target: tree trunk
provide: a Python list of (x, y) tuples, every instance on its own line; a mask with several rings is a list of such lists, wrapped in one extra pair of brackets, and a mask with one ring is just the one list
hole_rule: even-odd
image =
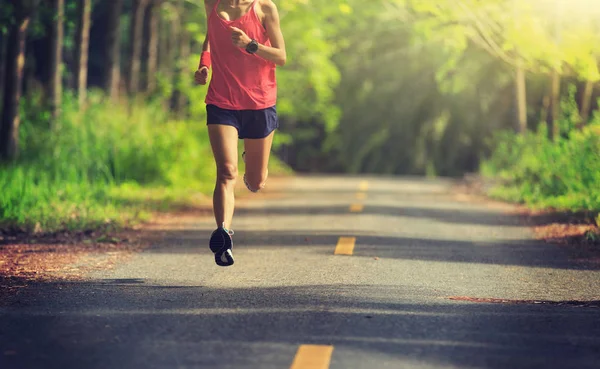
[(159, 67), (161, 74), (172, 83), (175, 75), (174, 70), (176, 66), (177, 54), (179, 47), (177, 40), (179, 33), (179, 16), (173, 12), (169, 17), (162, 17), (160, 24), (160, 30), (161, 38), (159, 48)]
[(148, 0), (134, 0), (134, 4), (131, 25), (131, 50), (129, 68), (128, 90), (131, 95), (135, 94), (139, 88), (139, 80), (141, 61), (141, 56), (143, 36), (143, 23), (145, 10), (148, 4)]
[(551, 105), (548, 124), (549, 131), (551, 134), (552, 139), (557, 140), (560, 134), (560, 129), (558, 120), (560, 113), (560, 76), (558, 70), (554, 69), (551, 76), (551, 86), (550, 105)]
[(5, 85), (4, 87), (5, 75), (5, 71), (6, 63), (5, 65), (6, 57), (6, 36), (0, 31), (0, 111), (2, 111), (2, 107)]
[(581, 120), (579, 124), (579, 128), (581, 128), (587, 124), (589, 119), (593, 94), (594, 86), (594, 82), (588, 80), (586, 83), (582, 98), (580, 114)]
[(171, 62), (169, 59), (169, 46), (168, 48), (169, 39), (170, 21), (164, 17), (159, 17), (159, 32), (158, 59), (158, 68), (161, 75), (164, 76), (168, 75), (170, 68)]
[(25, 61), (25, 42), (27, 30), (30, 22), (30, 16), (17, 17), (15, 24), (10, 27), (7, 43), (6, 75), (4, 97), (0, 130), (0, 156), (2, 159), (9, 160), (16, 158), (18, 151), (18, 133), (20, 120), (19, 113), (19, 104), (21, 93), (22, 80)]
[(48, 99), (52, 115), (53, 122), (57, 120), (60, 114), (62, 95), (62, 54), (64, 31), (64, 0), (52, 0), (53, 10), (56, 18), (53, 22), (50, 57), (50, 77), (48, 85)]
[(159, 19), (161, 2), (157, 1), (153, 1), (150, 5), (148, 11), (149, 22), (148, 33), (148, 52), (146, 86), (146, 92), (152, 93), (156, 88), (156, 76), (158, 64), (159, 30)]
[[(552, 139), (556, 141), (559, 139), (561, 132), (560, 133), (561, 128), (559, 123), (560, 109), (560, 79), (561, 65), (559, 61), (559, 64), (553, 68), (551, 76), (551, 116), (549, 124), (550, 125), (549, 129)], [(554, 1), (554, 42), (557, 47), (560, 47), (561, 43), (563, 12), (562, 1)]]
[(176, 103), (176, 110), (179, 116), (182, 117), (185, 115), (187, 103), (187, 96), (183, 91), (184, 87), (189, 79), (192, 78), (191, 75), (186, 67), (190, 55), (191, 49), (191, 41), (188, 33), (184, 31), (181, 35), (180, 46), (180, 51), (178, 71), (178, 79), (179, 79)]
[(176, 88), (173, 95), (173, 105), (178, 116), (182, 118), (185, 114), (185, 108), (187, 101), (184, 91), (186, 80), (186, 67), (185, 69), (190, 52), (190, 40), (189, 35), (185, 31), (182, 20), (185, 13), (185, 2), (182, 0), (178, 0), (176, 16), (172, 30), (171, 37), (175, 47), (172, 47), (171, 51), (172, 55), (170, 56), (177, 62), (174, 64), (175, 74)]
[(123, 0), (112, 0), (106, 3), (109, 7), (108, 12), (108, 18), (105, 55), (106, 56), (105, 83), (105, 88), (112, 101), (118, 99), (119, 94), (120, 74), (120, 18)]
[(517, 118), (518, 126), (518, 131), (522, 134), (526, 133), (527, 129), (527, 109), (526, 86), (526, 82), (524, 69), (519, 65), (516, 69), (516, 81), (515, 85), (516, 91)]
[(89, 49), (89, 37), (91, 22), (91, 0), (80, 0), (78, 3), (78, 17), (76, 35), (76, 55), (75, 66), (76, 86), (79, 106), (83, 107), (86, 101), (87, 89), (88, 61)]
[(170, 63), (170, 73), (172, 74), (177, 67), (178, 53), (180, 50), (180, 45), (178, 39), (180, 35), (181, 29), (181, 23), (180, 25), (182, 15), (178, 11), (170, 22), (169, 34), (168, 49), (168, 56)]
[(547, 122), (549, 118), (550, 104), (550, 98), (549, 94), (545, 93), (542, 99), (542, 110), (540, 116), (539, 122)]
[[(180, 44), (178, 41), (181, 30), (180, 20), (182, 15), (179, 13), (180, 9), (179, 6), (173, 17), (170, 21), (168, 39), (168, 56), (169, 64), (166, 76), (168, 79), (169, 83), (177, 84), (179, 77), (178, 62), (179, 58)], [(177, 109), (177, 102), (179, 98), (179, 92), (176, 85), (176, 88), (172, 90), (172, 95), (170, 96), (169, 103), (170, 108)]]

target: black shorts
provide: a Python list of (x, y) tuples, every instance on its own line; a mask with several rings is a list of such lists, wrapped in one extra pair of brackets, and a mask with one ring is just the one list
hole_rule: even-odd
[(266, 137), (279, 127), (279, 123), (275, 106), (269, 108), (257, 110), (235, 110), (223, 109), (211, 104), (206, 104), (207, 116), (207, 124), (214, 124), (229, 125), (237, 128), (239, 139), (261, 139)]

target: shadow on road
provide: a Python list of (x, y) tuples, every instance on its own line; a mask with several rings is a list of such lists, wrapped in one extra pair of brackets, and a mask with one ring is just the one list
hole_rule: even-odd
[(480, 304), (451, 302), (439, 296), (439, 303), (420, 303), (415, 297), (428, 291), (414, 291), (414, 287), (334, 285), (292, 286), (265, 288), (214, 289), (205, 287), (185, 286), (168, 287), (150, 284), (141, 279), (96, 281), (92, 283), (58, 283), (33, 286), (36, 298), (22, 297), (18, 304), (2, 311), (0, 343), (0, 368), (166, 368), (187, 367), (212, 368), (288, 368), (298, 344), (324, 344), (336, 346), (332, 367), (355, 367), (341, 362), (345, 354), (380, 355), (391, 364), (396, 360), (411, 360), (430, 365), (497, 368), (595, 368), (600, 358), (600, 329), (598, 309), (557, 306)]
[[(504, 226), (511, 226), (520, 227), (524, 226), (522, 217), (518, 215), (511, 215), (498, 212), (477, 211), (431, 208), (386, 206), (375, 206), (367, 204), (361, 212), (360, 215), (372, 215), (402, 217), (430, 219), (446, 223), (477, 225)], [(279, 216), (326, 215), (347, 215), (356, 216), (356, 214), (349, 214), (349, 206), (288, 206), (286, 207), (244, 208), (236, 209), (236, 215), (242, 216), (273, 215)]]
[[(415, 238), (395, 236), (380, 236), (354, 230), (326, 233), (308, 233), (304, 231), (240, 231), (234, 236), (237, 247), (241, 249), (252, 249), (261, 250), (305, 247), (322, 254), (331, 255), (340, 237), (356, 237), (356, 245), (354, 249), (354, 257), (373, 257), (395, 259), (469, 263), (538, 267), (545, 267), (558, 269), (599, 270), (599, 263), (575, 263), (571, 258), (581, 257), (579, 250), (562, 249), (557, 246), (533, 240), (521, 240), (478, 242), (438, 239)], [(161, 246), (150, 248), (147, 252), (170, 254), (197, 254), (200, 249), (204, 251), (205, 239), (209, 238), (209, 233), (196, 230), (183, 230), (157, 231), (153, 237), (154, 243)]]
[[(449, 210), (438, 208), (383, 206), (367, 205), (363, 211), (367, 214), (427, 218), (445, 222), (484, 225), (513, 226), (541, 226), (558, 223), (565, 224), (589, 224), (594, 222), (597, 212), (581, 211), (577, 212), (559, 211), (542, 212), (531, 214), (508, 213), (497, 211), (470, 211), (465, 209), (455, 210)], [(397, 190), (385, 189), (370, 189), (366, 194), (369, 199), (380, 201), (390, 199), (392, 203), (401, 200), (408, 200), (413, 203), (451, 203), (458, 204), (449, 190), (439, 191), (426, 190), (409, 192), (399, 186)], [(339, 197), (347, 201), (354, 198), (354, 194), (359, 191), (348, 189), (286, 189), (281, 191), (269, 190), (268, 193), (284, 196), (290, 198), (304, 198), (307, 203), (316, 202), (324, 198)], [(286, 208), (275, 208), (264, 209), (267, 214), (287, 215), (291, 213), (290, 209), (299, 214), (342, 214), (347, 213), (347, 207), (332, 207), (334, 208), (314, 207), (300, 207)], [(246, 209), (248, 213), (253, 213), (256, 209)]]

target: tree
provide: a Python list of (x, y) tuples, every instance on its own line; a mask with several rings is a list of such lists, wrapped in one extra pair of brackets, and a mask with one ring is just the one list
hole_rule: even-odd
[[(560, 129), (558, 124), (558, 120), (560, 116), (560, 101), (561, 73), (563, 58), (561, 57), (557, 57), (552, 59), (551, 74), (550, 99), (550, 110), (548, 116), (549, 120), (548, 121), (549, 131), (554, 139), (558, 139), (560, 135)], [(562, 8), (560, 0), (554, 3), (553, 26), (553, 30), (552, 34), (553, 42), (556, 48), (559, 49), (561, 34), (561, 18)]]
[[(168, 6), (162, 6), (157, 9), (158, 14), (157, 18), (158, 26), (158, 45), (157, 49), (158, 51), (157, 55), (158, 71), (161, 75), (166, 75), (169, 73), (171, 65), (171, 60), (169, 60), (169, 38), (170, 22), (164, 14), (168, 12), (164, 9)], [(166, 1), (165, 4), (169, 4)]]
[(408, 0), (408, 7), (415, 15), (416, 29), (421, 30), (424, 37), (441, 42), (450, 53), (455, 55), (449, 59), (449, 64), (454, 64), (466, 50), (468, 44), (467, 40), (486, 51), (490, 55), (503, 61), (514, 69), (514, 76), (516, 116), (518, 131), (522, 133), (527, 130), (526, 72), (535, 62), (535, 58), (530, 57), (527, 53), (528, 48), (522, 46), (523, 43), (529, 43), (531, 39), (521, 32), (531, 25), (527, 22), (531, 19), (524, 15), (528, 9), (528, 5), (516, 0), (494, 0), (488, 1), (468, 0), (453, 2), (427, 2), (416, 0)]
[(38, 2), (34, 0), (27, 0), (18, 2), (14, 6), (13, 19), (9, 27), (6, 50), (6, 75), (3, 106), (0, 127), (0, 159), (9, 160), (16, 158), (18, 151), (18, 135), (20, 120), (19, 111), (19, 104), (21, 96), (21, 90), (25, 60), (25, 43), (26, 35), (31, 19), (31, 14)]
[(105, 47), (105, 65), (104, 86), (110, 97), (113, 100), (117, 99), (119, 94), (120, 72), (120, 19), (123, 0), (112, 0), (107, 3), (108, 10), (107, 23), (107, 31)]
[(580, 126), (584, 126), (588, 122), (590, 114), (591, 106), (591, 101), (593, 96), (595, 81), (591, 80), (587, 80), (585, 84), (584, 90), (581, 101), (581, 106), (580, 115), (581, 117)]
[(592, 106), (592, 101), (595, 84), (600, 80), (600, 72), (598, 66), (600, 51), (600, 9), (591, 8), (573, 9), (569, 7), (567, 12), (561, 12), (561, 17), (576, 18), (578, 22), (568, 22), (564, 21), (561, 28), (561, 51), (564, 55), (564, 62), (579, 81), (582, 81), (584, 87), (581, 95), (580, 108), (580, 118), (579, 127), (585, 125), (589, 119)]
[(177, 6), (177, 13), (180, 20), (179, 30), (176, 36), (178, 36), (178, 61), (175, 66), (176, 70), (176, 88), (173, 93), (173, 99), (175, 110), (179, 116), (185, 115), (184, 114), (187, 103), (187, 97), (184, 91), (190, 80), (188, 68), (186, 68), (188, 63), (191, 51), (191, 43), (190, 36), (186, 29), (185, 24), (183, 21), (186, 10), (184, 0), (179, 0)]
[(75, 45), (76, 49), (75, 54), (75, 66), (76, 86), (78, 97), (79, 107), (84, 106), (86, 100), (87, 86), (88, 63), (89, 47), (89, 36), (91, 24), (91, 0), (79, 0), (77, 7), (77, 20), (76, 41)]
[(148, 0), (134, 0), (133, 5), (131, 28), (131, 49), (129, 65), (129, 69), (128, 90), (131, 95), (135, 94), (139, 88), (139, 81), (141, 62), (141, 56), (143, 36), (143, 28), (145, 11), (148, 4)]
[(560, 135), (560, 131), (557, 122), (560, 116), (560, 81), (561, 83), (560, 71), (557, 69), (553, 69), (551, 73), (550, 88), (550, 110), (548, 116), (548, 120), (547, 124), (552, 138), (557, 139)]
[(63, 53), (62, 53), (64, 33), (64, 0), (52, 0), (52, 9), (55, 17), (52, 23), (52, 32), (50, 56), (50, 77), (48, 85), (48, 99), (52, 114), (53, 120), (57, 120), (60, 113), (62, 97), (62, 67)]
[(176, 96), (176, 110), (180, 115), (184, 114), (188, 99), (184, 92), (182, 91), (183, 85), (188, 84), (191, 80), (189, 71), (186, 67), (189, 60), (191, 50), (191, 46), (190, 37), (188, 33), (184, 31), (181, 35), (180, 40), (180, 53), (178, 70), (178, 74), (179, 84)]
[(146, 74), (146, 91), (152, 93), (156, 88), (156, 76), (158, 64), (159, 44), (159, 25), (161, 0), (152, 0), (147, 8), (148, 28), (148, 41), (147, 45), (148, 49), (147, 53)]
[(527, 130), (527, 100), (526, 81), (525, 72), (523, 67), (520, 62), (515, 69), (515, 90), (517, 113), (517, 117), (518, 129), (519, 133), (524, 134)]
[(177, 40), (178, 35), (181, 30), (180, 24), (182, 15), (179, 14), (179, 8), (177, 5), (181, 1), (177, 0), (175, 1), (165, 1), (162, 8), (163, 12), (163, 16), (161, 18), (161, 27), (160, 32), (162, 37), (159, 49), (160, 56), (159, 59), (161, 76), (162, 75), (171, 82), (176, 75), (174, 72), (176, 67), (177, 55), (179, 51), (179, 46)]
[[(0, 29), (0, 110), (2, 109), (2, 105), (4, 89), (5, 74), (6, 60), (6, 38), (7, 34), (4, 30)], [(7, 20), (0, 18), (1, 23), (5, 23)]]

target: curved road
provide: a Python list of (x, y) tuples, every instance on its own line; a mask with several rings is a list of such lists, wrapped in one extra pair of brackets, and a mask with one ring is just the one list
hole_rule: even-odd
[[(214, 224), (210, 218), (183, 219), (174, 227), (156, 231), (160, 238), (151, 248), (110, 270), (92, 273), (85, 282), (34, 285), (17, 303), (0, 309), (0, 369), (58, 368), (127, 368), (295, 369), (460, 368), (600, 368), (600, 308), (558, 302), (572, 300), (600, 300), (600, 266), (578, 261), (568, 248), (537, 242), (519, 220), (501, 207), (457, 201), (449, 192), (450, 181), (413, 178), (300, 177), (274, 183), (265, 193), (243, 203), (235, 218), (234, 254), (237, 262), (232, 268), (217, 268), (205, 242)], [(502, 303), (464, 301), (485, 298), (502, 299)]]

